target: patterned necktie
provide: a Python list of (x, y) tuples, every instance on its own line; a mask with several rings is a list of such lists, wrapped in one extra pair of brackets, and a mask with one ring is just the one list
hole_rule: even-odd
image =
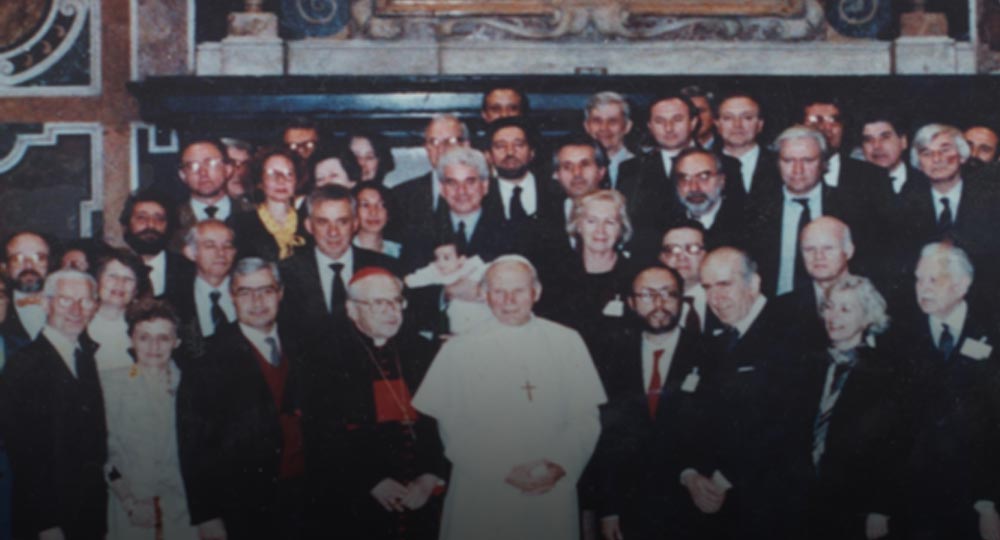
[(330, 300), (331, 314), (336, 314), (342, 311), (346, 297), (346, 290), (341, 277), (341, 273), (344, 267), (344, 263), (332, 263), (328, 266), (333, 272), (331, 287), (331, 295)]
[(938, 219), (938, 227), (939, 231), (944, 232), (950, 230), (953, 225), (953, 218), (950, 206), (950, 200), (946, 197), (941, 197), (940, 201), (943, 207)]
[(660, 361), (666, 350), (661, 348), (655, 350), (653, 356), (653, 369), (647, 394), (650, 417), (655, 419), (655, 416), (662, 386), (662, 376), (660, 372)]
[(280, 361), (281, 357), (277, 342), (277, 340), (273, 337), (268, 337), (264, 339), (270, 348), (270, 352), (269, 356), (268, 361), (272, 366), (276, 367), (280, 365)]
[(939, 337), (938, 348), (942, 355), (943, 359), (947, 361), (950, 357), (955, 345), (955, 339), (950, 330), (949, 326), (942, 322), (942, 330)]
[(517, 221), (528, 218), (522, 203), (521, 196), (523, 189), (519, 186), (515, 186), (511, 197), (509, 211), (511, 221)]
[(229, 321), (220, 305), (220, 301), (222, 294), (219, 290), (214, 290), (209, 293), (210, 303), (211, 301), (210, 316), (213, 328), (213, 332), (218, 329), (222, 323)]

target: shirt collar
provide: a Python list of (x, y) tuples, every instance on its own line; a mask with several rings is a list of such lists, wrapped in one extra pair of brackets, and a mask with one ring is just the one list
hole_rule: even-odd
[(482, 208), (480, 208), (471, 213), (463, 216), (458, 215), (453, 212), (449, 212), (453, 231), (457, 230), (459, 221), (465, 222), (466, 226), (465, 232), (467, 237), (471, 237), (471, 235), (477, 225), (482, 213)]
[(281, 349), (281, 342), (278, 333), (278, 324), (275, 323), (270, 332), (266, 333), (240, 322), (239, 325), (242, 333), (265, 359), (270, 359), (270, 347), (267, 343), (267, 338), (273, 338), (278, 344), (280, 353)]
[(197, 276), (195, 280), (195, 292), (197, 296), (206, 296), (213, 291), (219, 291), (223, 293), (229, 290), (229, 285), (230, 279), (228, 276), (222, 281), (218, 287), (214, 287), (204, 280), (201, 276)]
[(821, 198), (823, 183), (822, 181), (816, 184), (810, 191), (804, 194), (793, 194), (788, 191), (787, 187), (782, 187), (784, 197), (786, 204), (791, 203), (796, 204), (793, 199), (798, 199), (805, 198), (809, 199), (809, 204), (814, 213), (816, 208), (818, 208), (818, 203), (821, 202)]
[(759, 295), (755, 300), (746, 316), (734, 326), (739, 333), (740, 337), (744, 336), (750, 327), (757, 318), (765, 306), (766, 299), (763, 295)]
[(50, 326), (46, 325), (42, 331), (42, 333), (48, 340), (56, 350), (71, 372), (75, 374), (75, 352), (78, 346), (77, 342), (71, 340), (61, 332)]
[(219, 200), (211, 204), (207, 204), (192, 198), (191, 201), (191, 207), (199, 221), (205, 219), (210, 218), (205, 210), (209, 206), (214, 206), (218, 209), (214, 218), (215, 219), (224, 220), (230, 213), (231, 202), (227, 196), (223, 195)]
[(932, 315), (929, 317), (935, 342), (939, 337), (942, 324), (947, 324), (952, 335), (956, 340), (962, 331), (968, 310), (967, 302), (963, 301), (956, 306), (948, 316), (942, 319)]
[(335, 263), (339, 263), (343, 264), (345, 268), (353, 268), (353, 250), (350, 245), (339, 258), (333, 259), (328, 256), (318, 248), (314, 248), (317, 261), (320, 267), (329, 267), (330, 264)]

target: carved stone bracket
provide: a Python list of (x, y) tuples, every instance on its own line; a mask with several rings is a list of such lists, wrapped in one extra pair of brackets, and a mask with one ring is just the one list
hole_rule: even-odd
[[(823, 39), (827, 32), (823, 9), (816, 0), (801, 0), (789, 15), (753, 16), (703, 16), (667, 15), (648, 9), (636, 11), (627, 0), (588, 1), (583, 0), (546, 3), (550, 9), (542, 13), (487, 16), (469, 14), (428, 16), (414, 15), (384, 15), (376, 7), (390, 0), (352, 0), (352, 36), (373, 39), (419, 39), (427, 37), (451, 41), (472, 40), (479, 41), (503, 39), (575, 41), (589, 42), (614, 40), (631, 41), (662, 40), (743, 40), (806, 41)], [(460, 2), (453, 1), (446, 5), (453, 7)]]

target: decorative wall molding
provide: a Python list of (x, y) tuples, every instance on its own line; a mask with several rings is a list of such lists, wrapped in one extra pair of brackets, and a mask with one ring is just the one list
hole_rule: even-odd
[(100, 93), (100, 0), (4, 0), (4, 5), (0, 10), (0, 16), (7, 10), (26, 9), (36, 17), (35, 24), (22, 24), (21, 29), (27, 35), (16, 35), (17, 27), (5, 27), (8, 36), (0, 36), (7, 48), (0, 47), (0, 96), (92, 96)]
[(79, 232), (81, 237), (90, 237), (93, 233), (93, 213), (103, 211), (104, 190), (103, 173), (104, 169), (103, 156), (103, 126), (99, 123), (55, 122), (45, 124), (41, 133), (24, 133), (17, 135), (12, 148), (5, 156), (0, 156), (0, 174), (5, 174), (21, 162), (29, 150), (34, 147), (56, 146), (61, 136), (68, 135), (81, 135), (89, 137), (90, 144), (89, 183), (90, 198), (79, 201)]

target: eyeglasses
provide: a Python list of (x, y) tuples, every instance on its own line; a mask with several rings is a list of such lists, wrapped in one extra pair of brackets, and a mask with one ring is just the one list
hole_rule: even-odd
[(91, 298), (74, 298), (62, 295), (55, 295), (53, 298), (57, 307), (64, 309), (68, 309), (74, 305), (76, 305), (83, 309), (87, 310), (91, 309), (97, 305), (97, 301)]
[(831, 124), (840, 123), (841, 119), (840, 115), (810, 115), (806, 117), (806, 124)]
[(215, 172), (221, 170), (226, 161), (218, 158), (212, 158), (199, 161), (190, 161), (182, 163), (180, 169), (187, 174), (197, 174), (203, 169), (210, 172)]
[(661, 253), (668, 256), (673, 255), (680, 255), (681, 253), (685, 253), (696, 256), (704, 252), (704, 246), (701, 244), (667, 244), (662, 246)]
[(465, 142), (465, 140), (463, 137), (459, 137), (453, 136), (454, 137), (438, 138), (429, 138), (425, 139), (425, 144), (433, 147), (438, 148), (444, 146), (451, 146)]
[(268, 298), (275, 296), (279, 291), (279, 287), (275, 285), (270, 285), (255, 288), (243, 287), (238, 288), (233, 292), (233, 296), (241, 300), (247, 300), (257, 296)]
[(264, 171), (264, 178), (271, 180), (281, 180), (290, 181), (294, 179), (295, 175), (294, 171), (288, 170), (284, 170), (269, 168)]
[(407, 302), (405, 298), (401, 297), (395, 297), (393, 298), (376, 298), (368, 301), (352, 299), (351, 301), (357, 304), (363, 305), (369, 308), (381, 311), (396, 310), (404, 310), (407, 306)]
[(688, 175), (679, 173), (676, 180), (678, 184), (694, 183), (703, 184), (715, 178), (719, 173), (714, 171), (707, 170)]
[(8, 264), (25, 264), (26, 262), (30, 262), (36, 265), (47, 264), (48, 260), (48, 253), (33, 253), (29, 254), (21, 253), (10, 254), (8, 258)]
[(318, 142), (314, 140), (308, 140), (310, 141), (288, 143), (287, 146), (290, 150), (297, 152), (301, 147), (308, 150), (313, 150)]
[(633, 293), (633, 297), (637, 300), (649, 303), (653, 303), (657, 298), (663, 302), (674, 301), (678, 300), (681, 296), (679, 292), (671, 289), (644, 289), (641, 291)]

